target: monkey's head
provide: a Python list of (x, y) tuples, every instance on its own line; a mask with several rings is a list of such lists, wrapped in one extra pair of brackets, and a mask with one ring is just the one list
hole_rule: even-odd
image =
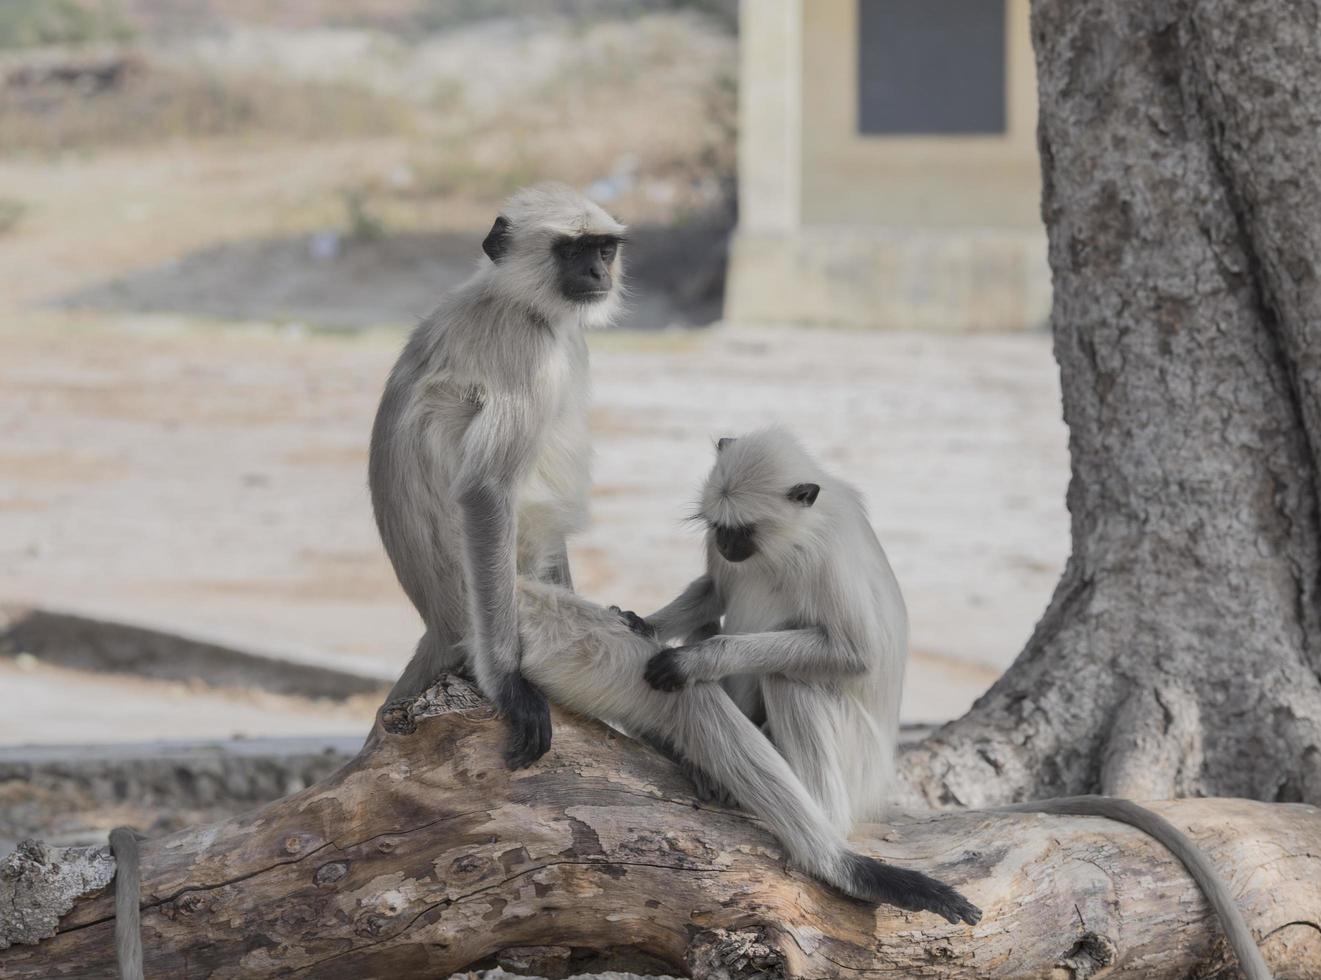
[(564, 314), (576, 312), (587, 326), (605, 325), (618, 310), (622, 289), (621, 249), (626, 229), (602, 209), (566, 185), (550, 183), (526, 188), (513, 195), (505, 204), (483, 243), (483, 250), (494, 265), (493, 285), (552, 320)]
[(794, 551), (814, 532), (817, 524), (813, 512), (823, 480), (820, 468), (791, 434), (781, 428), (767, 428), (736, 438), (719, 439), (716, 460), (704, 486), (697, 518), (708, 526), (708, 542), (724, 560), (737, 564), (762, 554), (775, 561), (791, 560)]

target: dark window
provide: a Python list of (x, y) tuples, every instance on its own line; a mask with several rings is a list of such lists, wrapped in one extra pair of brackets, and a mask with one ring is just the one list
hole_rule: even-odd
[(858, 0), (859, 46), (859, 131), (864, 134), (993, 134), (1005, 132), (1005, 0)]

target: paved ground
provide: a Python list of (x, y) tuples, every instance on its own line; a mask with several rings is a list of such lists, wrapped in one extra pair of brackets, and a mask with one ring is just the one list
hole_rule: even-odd
[[(420, 629), (378, 545), (365, 486), (365, 452), (375, 399), (403, 335), (389, 330), (341, 337), (211, 325), (166, 317), (49, 314), (0, 328), (0, 601), (26, 602), (160, 627), (387, 677), (403, 666)], [(573, 545), (575, 578), (587, 596), (648, 610), (671, 596), (699, 568), (699, 538), (680, 521), (710, 459), (712, 439), (776, 419), (792, 427), (834, 468), (862, 487), (911, 606), (913, 648), (905, 710), (911, 720), (940, 720), (960, 713), (1017, 653), (1046, 602), (1067, 552), (1066, 433), (1059, 417), (1058, 384), (1047, 337), (1037, 335), (963, 337), (719, 328), (708, 331), (594, 336), (596, 471), (593, 529)], [(287, 710), (268, 698), (220, 695), (154, 682), (79, 678), (79, 724), (69, 731), (55, 707), (71, 677), (30, 662), (0, 661), (0, 743), (363, 730), (370, 705)]]

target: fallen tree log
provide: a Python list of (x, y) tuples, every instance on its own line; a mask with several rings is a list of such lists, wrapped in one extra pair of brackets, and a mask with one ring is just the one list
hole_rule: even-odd
[[(893, 975), (907, 977), (1176, 978), (1232, 975), (1219, 930), (1200, 894), (1174, 858), (1141, 833), (1103, 820), (973, 811), (906, 816), (856, 835), (861, 850), (950, 880), (986, 911), (979, 927), (952, 926), (934, 916), (866, 907), (785, 868), (778, 847), (764, 830), (736, 812), (696, 804), (676, 769), (649, 750), (599, 725), (557, 713), (551, 752), (528, 771), (509, 772), (501, 761), (503, 731), (487, 702), (462, 680), (448, 678), (414, 702), (388, 705), (358, 758), (310, 789), (239, 817), (144, 843), (142, 906), (148, 977), (433, 977), (492, 962), (549, 976), (610, 968), (716, 977)], [(1309, 806), (1201, 799), (1157, 804), (1155, 809), (1190, 832), (1222, 869), (1278, 977), (1321, 977), (1321, 811)], [(102, 848), (52, 850), (29, 844), (0, 864), (0, 950), (0, 978), (113, 976), (111, 860)]]

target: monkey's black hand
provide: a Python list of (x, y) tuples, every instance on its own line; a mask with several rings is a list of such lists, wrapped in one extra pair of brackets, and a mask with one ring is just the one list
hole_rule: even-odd
[(506, 676), (502, 684), (498, 707), (505, 716), (509, 729), (509, 739), (505, 758), (510, 769), (526, 768), (546, 753), (551, 744), (551, 726), (549, 704), (541, 691), (516, 672)]
[(656, 639), (656, 629), (631, 610), (623, 610), (617, 606), (609, 606), (610, 611), (614, 613), (636, 634), (651, 639)]
[(650, 657), (645, 667), (644, 676), (650, 686), (661, 691), (672, 692), (682, 689), (688, 680), (682, 667), (679, 655), (683, 648), (675, 648), (662, 650)]

